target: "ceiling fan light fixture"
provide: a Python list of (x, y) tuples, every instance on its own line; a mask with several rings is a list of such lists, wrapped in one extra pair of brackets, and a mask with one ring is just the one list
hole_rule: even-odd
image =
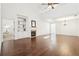
[(53, 9), (57, 7), (59, 5), (55, 4), (57, 5), (48, 5), (49, 10), (50, 9)]
[(52, 9), (52, 6), (50, 5), (49, 4), (48, 9)]

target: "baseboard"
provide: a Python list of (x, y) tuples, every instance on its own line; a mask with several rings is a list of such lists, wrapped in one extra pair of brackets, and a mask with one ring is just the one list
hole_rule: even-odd
[(31, 37), (27, 37), (16, 39), (14, 40), (25, 39), (29, 39), (41, 36), (47, 36), (51, 34), (42, 34), (44, 35), (39, 35)]
[(62, 34), (57, 34), (55, 35), (67, 36), (78, 37), (79, 37), (79, 36), (74, 35), (70, 35)]
[(51, 35), (49, 32), (48, 34), (38, 35), (35, 37), (44, 36)]

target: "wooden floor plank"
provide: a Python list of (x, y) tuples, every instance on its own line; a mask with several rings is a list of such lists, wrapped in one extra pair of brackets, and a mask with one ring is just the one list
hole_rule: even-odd
[(57, 40), (57, 44), (56, 47), (53, 47), (52, 43), (50, 39), (50, 36), (48, 35), (46, 36), (49, 36), (49, 38), (45, 39), (47, 38), (44, 38), (44, 36), (39, 36), (35, 38), (29, 39), (31, 38), (26, 39), (28, 38), (17, 40), (12, 40), (6, 41), (2, 43), (2, 48), (1, 46), (2, 50), (1, 52), (2, 54), (0, 55), (7, 56), (66, 56), (64, 55), (69, 56), (74, 56), (72, 55), (76, 56), (74, 55), (79, 56), (79, 37), (75, 36), (71, 36), (61, 35), (57, 35), (56, 40)]

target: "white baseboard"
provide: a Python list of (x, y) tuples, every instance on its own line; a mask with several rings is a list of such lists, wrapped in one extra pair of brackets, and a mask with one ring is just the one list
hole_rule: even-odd
[(71, 36), (75, 36), (79, 37), (79, 35), (74, 35), (62, 34), (55, 34), (58, 35), (62, 35)]

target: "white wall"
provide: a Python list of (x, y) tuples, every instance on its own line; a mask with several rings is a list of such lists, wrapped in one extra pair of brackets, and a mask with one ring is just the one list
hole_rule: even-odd
[(77, 24), (78, 28), (77, 26), (78, 29), (77, 30), (78, 32), (77, 33), (79, 37), (79, 20), (78, 18)]
[(46, 22), (38, 20), (37, 21), (37, 36), (41, 35), (45, 35), (50, 34), (50, 24)]
[(1, 33), (1, 2), (0, 5), (0, 52), (1, 50), (1, 40), (2, 42)]
[[(30, 37), (31, 33), (30, 30), (31, 32), (31, 20), (36, 20), (37, 22), (36, 21), (37, 25), (37, 36), (40, 35), (48, 34), (49, 32), (49, 24), (41, 21), (40, 20), (37, 15), (39, 11), (38, 7), (36, 6), (39, 4), (33, 4), (29, 3), (28, 5), (28, 3), (24, 4), (10, 4), (12, 3), (9, 4), (5, 3), (7, 4), (2, 4), (2, 14), (3, 12), (2, 17), (4, 19), (8, 19), (15, 20), (15, 39), (23, 38), (28, 37)], [(17, 32), (17, 17), (18, 13), (19, 15), (23, 15), (27, 17), (27, 19), (26, 22), (27, 20), (26, 27), (26, 32)]]
[(79, 36), (79, 19), (73, 19), (75, 20), (71, 20), (67, 21), (67, 24), (68, 25), (64, 26), (64, 22), (58, 22), (56, 28), (56, 30), (57, 34), (61, 34), (74, 36)]

